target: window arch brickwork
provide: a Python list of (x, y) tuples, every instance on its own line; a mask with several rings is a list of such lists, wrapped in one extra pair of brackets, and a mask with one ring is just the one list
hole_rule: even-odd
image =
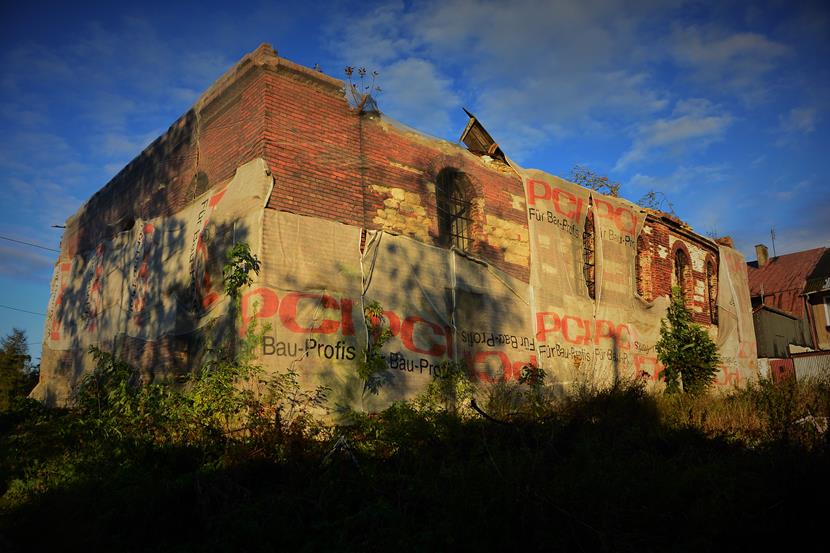
[(676, 242), (672, 250), (672, 284), (680, 287), (683, 299), (687, 307), (692, 307), (694, 291), (694, 278), (691, 263), (691, 258), (688, 250), (682, 242)]

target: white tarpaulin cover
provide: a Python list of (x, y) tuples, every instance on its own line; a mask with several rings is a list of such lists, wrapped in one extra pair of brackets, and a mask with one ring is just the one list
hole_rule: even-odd
[(718, 308), (718, 345), (721, 355), (723, 372), (720, 376), (720, 384), (739, 384), (754, 375), (757, 370), (756, 344), (749, 289), (746, 263), (742, 255), (733, 248), (719, 246), (720, 261), (718, 275), (719, 290), (717, 302)]
[[(263, 208), (272, 186), (272, 179), (263, 160), (257, 159), (240, 167), (231, 181), (196, 198), (184, 209), (172, 216), (135, 221), (132, 228), (98, 244), (94, 251), (82, 252), (70, 259), (60, 258), (53, 275), (45, 329), (44, 350), (84, 352), (93, 344), (112, 351), (116, 337), (120, 335), (151, 342), (166, 335), (191, 333), (227, 312), (228, 301), (223, 292), (221, 273), (227, 250), (235, 242), (247, 242), (255, 255), (260, 255), (260, 248)], [(89, 359), (80, 354), (81, 365), (73, 367), (74, 375), (61, 375), (77, 378)], [(47, 390), (35, 390), (36, 397), (45, 397)], [(41, 378), (48, 386), (53, 384), (52, 378)], [(67, 226), (78, 224), (75, 216)], [(65, 396), (66, 389), (57, 393)]]
[[(667, 303), (662, 297), (649, 305), (637, 296), (635, 268), (637, 238), (644, 224), (645, 216), (639, 207), (625, 200), (602, 195), (540, 171), (526, 169), (522, 174), (526, 192), (531, 246), (531, 280), (539, 365), (548, 371), (555, 380), (565, 385), (578, 381), (608, 382), (615, 378), (646, 372), (655, 377), (657, 366), (654, 345), (658, 338), (660, 318), (664, 315)], [(584, 237), (589, 210), (593, 212), (594, 236), (594, 254), (586, 257)], [(586, 277), (586, 260), (594, 263), (595, 297), (590, 298)]]
[[(531, 282), (538, 361), (556, 380), (565, 385), (579, 381), (606, 383), (618, 378), (642, 375), (657, 381), (661, 370), (654, 347), (659, 338), (660, 320), (664, 317), (670, 299), (662, 296), (648, 303), (638, 295), (636, 283), (637, 240), (644, 226), (645, 214), (638, 206), (623, 199), (598, 194), (570, 182), (536, 170), (520, 170), (525, 185), (530, 233), (531, 259)], [(722, 359), (718, 384), (733, 384), (756, 374), (754, 340), (745, 261), (735, 249), (720, 246), (719, 292), (720, 324), (717, 330)], [(588, 210), (593, 212), (595, 252), (586, 256), (584, 238)], [(590, 297), (586, 280), (586, 262), (589, 258), (594, 264), (595, 298)]]
[[(296, 369), (307, 386), (321, 384), (331, 387), (333, 400), (338, 404), (371, 409), (414, 396), (429, 383), (439, 363), (449, 358), (465, 359), (483, 381), (507, 377), (531, 361), (533, 342), (528, 315), (527, 285), (487, 265), (450, 250), (429, 246), (412, 239), (378, 231), (367, 232), (364, 250), (360, 252), (361, 230), (340, 223), (269, 210), (265, 216), (266, 252), (274, 252), (266, 258), (264, 277), (243, 297), (243, 322), (258, 318), (267, 328), (262, 351), (262, 363), (272, 370)], [(369, 341), (362, 309), (376, 301), (383, 309), (385, 322), (393, 336), (381, 350), (389, 368), (377, 395), (366, 391), (355, 370)]]
[[(199, 197), (174, 216), (135, 221), (132, 228), (71, 259), (60, 259), (55, 268), (46, 327), (45, 352), (85, 351), (90, 344), (112, 349), (119, 335), (150, 343), (163, 336), (187, 336), (229, 312), (221, 278), (226, 252), (234, 242), (246, 242), (263, 263), (263, 271), (241, 299), (241, 333), (255, 320), (263, 332), (261, 361), (269, 370), (297, 369), (305, 386), (321, 384), (331, 387), (335, 403), (372, 410), (415, 395), (427, 385), (442, 360), (463, 360), (480, 382), (517, 379), (526, 364), (544, 367), (552, 383), (565, 387), (576, 382), (610, 383), (618, 378), (646, 374), (656, 381), (660, 371), (654, 348), (669, 298), (645, 302), (637, 293), (635, 268), (638, 237), (644, 226), (645, 212), (626, 200), (605, 196), (540, 171), (521, 170), (526, 196), (531, 258), (529, 284), (454, 249), (439, 248), (402, 236), (263, 208), (274, 184), (263, 160), (255, 160), (239, 168), (233, 180)], [(734, 249), (720, 247), (718, 343), (724, 359), (721, 383), (729, 384), (753, 375), (755, 359), (751, 313), (743, 258)], [(375, 301), (381, 306), (392, 337), (382, 350), (389, 370), (379, 395), (367, 393), (355, 370), (369, 342), (363, 309)], [(47, 365), (38, 395), (68, 376)], [(585, 229), (590, 211), (594, 228), (593, 253), (586, 254)], [(586, 278), (591, 262), (595, 287), (592, 299)], [(86, 360), (74, 368), (76, 378)]]

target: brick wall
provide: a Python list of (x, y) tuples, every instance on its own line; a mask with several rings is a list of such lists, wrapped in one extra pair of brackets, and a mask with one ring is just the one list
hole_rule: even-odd
[(101, 241), (131, 227), (135, 220), (170, 215), (179, 211), (201, 193), (232, 177), (237, 167), (263, 154), (264, 107), (260, 97), (264, 82), (261, 73), (250, 67), (219, 95), (194, 106), (93, 196), (69, 223), (62, 242), (63, 253), (68, 256), (91, 250)]
[[(472, 254), (527, 282), (530, 262), (526, 208), (521, 180), (507, 165), (471, 154), (463, 147), (419, 133), (376, 114), (357, 114), (346, 101), (342, 82), (278, 57), (270, 49), (262, 47), (245, 58), (218, 81), (194, 106), (91, 199), (64, 235), (64, 254), (71, 255), (94, 248), (99, 241), (129, 227), (134, 219), (173, 214), (208, 189), (232, 177), (237, 167), (259, 156), (266, 159), (276, 182), (267, 207), (374, 229), (383, 229), (437, 245), (439, 238), (435, 183), (440, 170), (453, 167), (464, 175), (473, 195)], [(684, 230), (681, 224), (654, 214), (647, 219), (642, 237), (643, 251), (638, 261), (638, 289), (646, 300), (670, 294), (674, 278), (673, 251), (679, 244), (690, 254), (691, 278), (687, 301), (697, 322), (710, 323), (705, 261), (710, 258), (717, 267), (717, 250), (710, 242)]]
[(676, 282), (674, 267), (674, 253), (679, 247), (688, 255), (689, 263), (688, 281), (685, 290), (685, 302), (692, 312), (694, 322), (707, 325), (712, 323), (707, 284), (706, 261), (712, 262), (716, 277), (718, 268), (717, 261), (718, 257), (716, 245), (685, 230), (677, 224), (658, 216), (648, 215), (641, 237), (638, 265), (638, 289), (643, 297), (649, 301), (661, 296), (668, 296)]
[[(62, 243), (63, 257), (93, 251), (99, 242), (131, 227), (135, 220), (175, 214), (199, 195), (231, 178), (238, 167), (260, 156), (265, 159), (276, 182), (266, 208), (332, 220), (358, 227), (385, 230), (440, 246), (436, 191), (439, 173), (448, 168), (461, 175), (471, 200), (471, 254), (528, 283), (530, 256), (526, 203), (521, 179), (507, 164), (471, 153), (462, 146), (427, 136), (374, 113), (357, 114), (347, 103), (341, 81), (277, 57), (271, 48), (264, 46), (249, 55), (217, 81), (195, 105), (89, 200), (68, 224)], [(654, 211), (647, 218), (638, 248), (637, 289), (647, 301), (670, 294), (674, 279), (674, 250), (679, 247), (689, 255), (689, 274), (686, 300), (696, 322), (710, 324), (711, 318), (705, 263), (712, 262), (717, 275), (718, 254), (716, 244), (693, 233), (678, 220)], [(170, 335), (152, 343), (123, 338), (116, 349), (134, 365), (147, 368), (166, 366), (178, 371), (193, 365), (197, 342)], [(63, 382), (81, 366), (82, 350), (59, 352), (44, 348), (43, 375)], [(263, 253), (266, 267), (278, 257), (268, 248), (269, 228), (265, 228)]]
[(465, 175), (474, 192), (474, 202), (471, 253), (526, 281), (529, 277), (529, 253), (526, 218), (523, 203), (515, 200), (524, 196), (521, 181), (515, 173), (505, 166), (490, 169), (483, 160), (454, 144), (430, 138), (390, 122), (378, 114), (358, 114), (349, 107), (342, 90), (326, 80), (316, 84), (309, 70), (275, 67), (265, 69), (265, 158), (273, 172), (276, 186), (267, 207), (310, 216), (329, 218), (348, 224), (404, 234), (429, 243), (438, 244), (438, 225), (435, 191), (436, 177), (443, 168), (456, 168)]

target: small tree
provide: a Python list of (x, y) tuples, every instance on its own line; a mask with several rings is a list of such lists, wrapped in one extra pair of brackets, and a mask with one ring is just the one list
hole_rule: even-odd
[(654, 190), (650, 190), (638, 200), (637, 204), (647, 208), (666, 212), (674, 216), (677, 216), (673, 204), (663, 192)]
[(364, 306), (364, 317), (368, 332), (367, 346), (362, 361), (358, 363), (357, 374), (364, 382), (364, 395), (367, 391), (376, 396), (385, 382), (389, 380), (389, 375), (387, 362), (382, 353), (382, 348), (393, 336), (388, 321), (384, 319), (383, 308), (376, 300)]
[(372, 71), (370, 74), (365, 67), (359, 67), (356, 71), (359, 77), (359, 82), (353, 80), (353, 75), (356, 69), (352, 66), (345, 67), (345, 73), (348, 79), (348, 84), (347, 88), (356, 112), (361, 113), (368, 107), (367, 111), (375, 111), (377, 107), (372, 98), (372, 94), (382, 92), (381, 88), (374, 83), (379, 75), (379, 71)]
[(415, 403), (421, 411), (434, 412), (443, 411), (452, 415), (462, 415), (469, 414), (468, 407), (475, 394), (475, 386), (469, 377), (466, 362), (462, 360), (458, 361), (447, 359), (440, 362), (433, 373), (433, 379), (425, 390), (415, 399)]
[(251, 410), (255, 402), (254, 392), (251, 388), (262, 376), (263, 370), (256, 362), (256, 350), (268, 328), (266, 325), (257, 331), (257, 321), (254, 317), (247, 326), (243, 339), (239, 342), (237, 331), (241, 306), (242, 289), (253, 284), (252, 272), (258, 275), (262, 264), (246, 242), (235, 243), (227, 253), (223, 273), (225, 292), (231, 301), (227, 335), (215, 337), (213, 346), (208, 348), (209, 354), (202, 367), (189, 375), (190, 387), (186, 396), (188, 413), (191, 419), (197, 421), (203, 431), (214, 436), (230, 434)]
[(249, 275), (251, 271), (258, 275), (260, 271), (261, 264), (257, 257), (252, 253), (247, 243), (237, 243), (227, 252), (227, 261), (223, 268), (223, 275), (226, 294), (236, 302), (239, 298), (241, 288), (251, 285), (254, 279)]
[(589, 168), (585, 166), (575, 165), (572, 169), (569, 177), (571, 181), (582, 186), (595, 191), (615, 197), (618, 197), (621, 186), (620, 182), (611, 181), (607, 176), (599, 175)]
[(663, 378), (667, 385), (666, 392), (672, 394), (681, 391), (691, 394), (702, 394), (713, 381), (718, 371), (717, 365), (720, 361), (717, 347), (703, 327), (693, 322), (690, 312), (686, 309), (680, 287), (673, 287), (672, 298), (665, 318), (661, 320), (660, 337), (656, 345), (656, 349), (659, 361), (664, 365)]
[(15, 328), (10, 334), (0, 340), (0, 411), (9, 410), (15, 397), (27, 396), (37, 382), (37, 373), (31, 362), (31, 358), (28, 353), (28, 344), (25, 331)]

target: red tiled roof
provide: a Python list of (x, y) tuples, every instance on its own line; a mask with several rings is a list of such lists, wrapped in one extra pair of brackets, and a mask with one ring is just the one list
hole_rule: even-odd
[(805, 317), (803, 300), (800, 296), (803, 292), (807, 278), (812, 272), (827, 248), (822, 247), (769, 258), (767, 264), (759, 268), (756, 260), (748, 263), (748, 276), (751, 297), (759, 297), (763, 288), (764, 303), (773, 307), (787, 311), (800, 318)]

